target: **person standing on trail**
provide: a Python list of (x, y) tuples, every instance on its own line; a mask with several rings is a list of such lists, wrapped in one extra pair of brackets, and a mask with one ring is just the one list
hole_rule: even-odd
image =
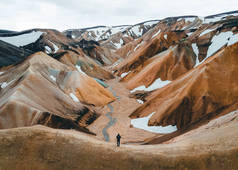
[(118, 133), (116, 137), (117, 139), (117, 147), (121, 146), (120, 145), (120, 141), (121, 137), (119, 133)]

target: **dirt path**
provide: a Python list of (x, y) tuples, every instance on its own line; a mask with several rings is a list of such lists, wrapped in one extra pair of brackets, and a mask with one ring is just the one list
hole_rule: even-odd
[(94, 108), (96, 112), (101, 113), (101, 116), (97, 119), (90, 125), (86, 128), (97, 135), (95, 137), (101, 140), (109, 142), (116, 144), (116, 136), (119, 132), (122, 137), (120, 143), (139, 144), (148, 138), (151, 138), (155, 136), (155, 134), (141, 129), (134, 128), (130, 126), (131, 120), (129, 116), (140, 104), (134, 99), (129, 97), (129, 90), (121, 83), (117, 79), (113, 79), (106, 82), (109, 86), (107, 89), (111, 91), (116, 98), (116, 100), (109, 104), (102, 107), (96, 107)]
[[(104, 137), (105, 141), (109, 142), (110, 140), (109, 135), (107, 131), (107, 129), (114, 125), (116, 123), (117, 119), (112, 117), (113, 116), (111, 116), (114, 111), (114, 108), (110, 103), (107, 105), (110, 110), (106, 115), (108, 117), (109, 121), (107, 125), (103, 128), (102, 133)], [(114, 92), (110, 86), (109, 89), (118, 100), (120, 100), (120, 97), (116, 95), (115, 90)]]

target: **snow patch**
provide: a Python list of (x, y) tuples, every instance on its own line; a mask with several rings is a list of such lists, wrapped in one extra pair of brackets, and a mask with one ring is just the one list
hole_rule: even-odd
[(150, 21), (143, 24), (146, 25), (152, 26), (156, 24), (158, 24), (159, 21)]
[(210, 17), (209, 18), (205, 18), (203, 23), (205, 24), (209, 24), (211, 22), (215, 22), (220, 21), (226, 19), (227, 16), (238, 16), (238, 13), (234, 13), (230, 14), (222, 14), (218, 16)]
[(121, 48), (123, 44), (123, 40), (121, 38), (119, 43), (114, 43), (114, 47), (115, 45), (117, 49)]
[(15, 36), (4, 37), (0, 37), (0, 41), (1, 40), (16, 46), (18, 47), (27, 45), (33, 43), (39, 39), (39, 37), (45, 32), (38, 31), (34, 31), (29, 33), (28, 33)]
[(131, 125), (132, 123), (133, 127), (141, 129), (152, 132), (157, 133), (165, 134), (170, 133), (177, 131), (177, 127), (175, 126), (169, 125), (164, 127), (160, 126), (148, 126), (149, 119), (152, 117), (155, 112), (152, 112), (151, 114), (146, 117), (134, 119), (131, 120)]
[(200, 64), (198, 57), (199, 51), (199, 50), (196, 43), (193, 43), (192, 46), (194, 52), (196, 56), (196, 61), (194, 67), (195, 67)]
[(164, 38), (167, 39), (167, 34), (164, 34)]
[(54, 42), (48, 41), (53, 45), (54, 51), (55, 54), (59, 49), (60, 48), (53, 43)]
[(197, 18), (194, 17), (190, 17), (192, 18), (184, 18), (185, 20), (185, 22), (195, 22), (193, 21)]
[(161, 88), (165, 86), (171, 82), (172, 81), (167, 80), (163, 81), (159, 78), (155, 80), (154, 83), (153, 83), (148, 87), (147, 88), (143, 85), (136, 88), (130, 91), (130, 93), (132, 93), (138, 90), (145, 91), (150, 91)]
[(189, 36), (193, 34), (193, 33), (194, 32), (185, 33)]
[(72, 33), (71, 38), (75, 39), (77, 37), (73, 34)]
[(223, 17), (213, 17), (215, 18), (210, 18), (204, 19), (204, 23), (203, 21), (204, 24), (209, 24), (211, 22), (216, 22), (222, 20)]
[(95, 33), (93, 34), (98, 35), (94, 38), (92, 39), (95, 39), (95, 41), (98, 41), (105, 38), (105, 39), (109, 38), (110, 34), (105, 34), (105, 32), (108, 32), (110, 28), (111, 27), (100, 27), (96, 28), (91, 28), (86, 31), (91, 32), (90, 34), (91, 36), (91, 33)]
[(4, 89), (5, 88), (15, 80), (11, 80), (10, 82), (6, 82), (0, 83), (1, 88)]
[(158, 35), (161, 31), (162, 30), (158, 30), (158, 32), (152, 36), (152, 39)]
[(56, 81), (56, 77), (55, 77), (52, 75), (50, 75), (50, 77), (55, 83)]
[(197, 57), (198, 57), (199, 51), (199, 50), (196, 43), (193, 43), (192, 46), (193, 50)]
[(115, 62), (111, 67), (114, 67), (118, 65), (120, 63)]
[(211, 29), (207, 29), (200, 34), (199, 37), (200, 37), (206, 34), (215, 30), (217, 29), (215, 28)]
[(77, 70), (82, 74), (86, 75), (84, 71), (82, 71), (81, 67), (78, 65), (76, 65)]
[(145, 102), (141, 101), (143, 100), (137, 99), (137, 101), (139, 104), (143, 104)]
[(129, 52), (125, 55), (128, 56), (129, 56), (131, 52), (132, 51), (127, 51)]
[(92, 39), (94, 39), (92, 35), (93, 32), (89, 31), (91, 32), (88, 32), (88, 36)]
[(123, 78), (131, 72), (130, 70), (129, 72), (123, 73), (121, 74), (121, 78)]
[(119, 63), (123, 60), (121, 58), (119, 59), (115, 62), (114, 62), (112, 66), (109, 67), (114, 67), (118, 65), (119, 65)]
[(45, 50), (47, 54), (53, 53), (52, 52), (52, 51), (50, 47), (49, 46), (45, 46)]
[(238, 43), (238, 33), (236, 34), (231, 37), (230, 38), (228, 42), (228, 46), (235, 44), (237, 41)]
[(129, 35), (128, 34), (124, 34), (124, 37), (129, 37)]
[(143, 41), (137, 45), (134, 49), (135, 52), (144, 42)]
[(139, 46), (140, 47), (141, 44), (138, 44), (134, 49), (135, 52)]
[(79, 102), (79, 99), (72, 93), (70, 93), (70, 97), (74, 100), (72, 101)]
[(5, 72), (0, 72), (0, 76), (1, 75)]
[(216, 35), (212, 38), (211, 42), (213, 43), (209, 46), (207, 53), (207, 55), (205, 59), (204, 60), (212, 55), (216, 52), (222, 47), (228, 43), (228, 38), (229, 38), (234, 34), (230, 31), (226, 32), (222, 32), (218, 35)]
[(6, 82), (2, 82), (4, 83), (0, 83), (2, 89), (7, 87), (8, 83)]
[(140, 31), (139, 27), (141, 26), (135, 26), (131, 28), (131, 31), (138, 37), (142, 36), (142, 28)]
[(120, 27), (116, 26), (118, 27), (112, 27), (111, 29), (111, 33), (112, 35), (118, 33), (118, 32), (122, 32), (126, 30), (128, 27), (129, 26), (118, 26)]
[(207, 52), (207, 56), (198, 64), (197, 65), (201, 64), (203, 62), (208, 58), (214, 54), (220, 49), (224, 46), (227, 45), (228, 45), (228, 46), (233, 44), (237, 42), (238, 42), (238, 34), (236, 34), (234, 35), (232, 31), (227, 31), (229, 32), (222, 32), (219, 34), (214, 36), (211, 41), (211, 45), (209, 47)]

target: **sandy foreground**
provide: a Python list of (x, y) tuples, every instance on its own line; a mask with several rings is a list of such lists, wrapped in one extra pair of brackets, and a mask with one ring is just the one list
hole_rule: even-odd
[(10, 129), (0, 131), (0, 169), (85, 169), (139, 169), (217, 169), (238, 169), (238, 132), (232, 129), (238, 128), (237, 113), (210, 122), (210, 123), (199, 128), (189, 132), (163, 144), (155, 145), (127, 145), (123, 144), (117, 148), (115, 143), (105, 142), (94, 137), (74, 130), (59, 130), (37, 125), (38, 126)]

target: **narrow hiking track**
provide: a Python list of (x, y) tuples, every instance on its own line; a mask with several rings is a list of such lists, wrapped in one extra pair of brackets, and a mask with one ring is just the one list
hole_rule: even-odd
[[(107, 114), (106, 112), (106, 117), (108, 117), (109, 121), (107, 125), (103, 128), (102, 133), (104, 137), (105, 141), (109, 142), (110, 140), (109, 135), (107, 131), (107, 129), (114, 125), (116, 123), (117, 119), (112, 117), (112, 113), (114, 112), (114, 109), (112, 105), (111, 104), (110, 102), (108, 105), (107, 105), (110, 110)], [(113, 91), (113, 90), (110, 86), (109, 89), (117, 99), (118, 100), (120, 100), (120, 97), (116, 95), (115, 91)]]
[(104, 127), (102, 131), (105, 141), (107, 141), (107, 143), (110, 139), (109, 138), (109, 133), (108, 135), (107, 129), (114, 125), (116, 122), (116, 118), (114, 118), (110, 115), (114, 112), (114, 109), (112, 105), (110, 104), (107, 105), (110, 110), (106, 115), (107, 116), (109, 120), (108, 124)]

